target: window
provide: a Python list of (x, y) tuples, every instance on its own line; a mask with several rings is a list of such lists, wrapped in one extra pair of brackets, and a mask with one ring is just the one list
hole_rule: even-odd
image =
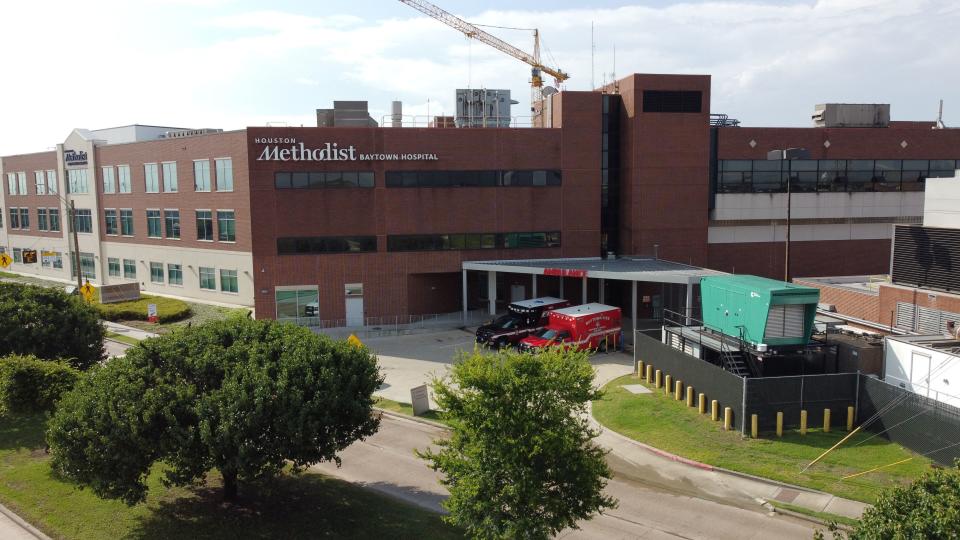
[(71, 169), (67, 171), (68, 177), (68, 193), (77, 194), (83, 194), (88, 193), (89, 189), (88, 182), (87, 169)]
[(136, 264), (135, 260), (131, 259), (123, 259), (123, 277), (129, 279), (136, 279)]
[(217, 191), (233, 191), (233, 178), (232, 159), (230, 158), (215, 159), (216, 173), (216, 185)]
[(21, 229), (29, 229), (30, 227), (29, 212), (29, 208), (19, 208), (20, 216), (20, 225)]
[(146, 210), (147, 222), (148, 228), (147, 233), (149, 238), (162, 238), (161, 217), (160, 210)]
[[(81, 275), (88, 279), (96, 279), (95, 264), (94, 254), (90, 253), (80, 252)], [(70, 257), (71, 269), (71, 275), (76, 277), (76, 258), (72, 253)]]
[(104, 209), (104, 218), (105, 227), (104, 234), (109, 235), (118, 235), (118, 220), (117, 213), (116, 209)]
[(375, 252), (377, 248), (376, 236), (351, 236), (349, 237), (286, 237), (277, 239), (278, 254), (283, 255), (363, 252)]
[(195, 192), (207, 192), (211, 191), (210, 165), (209, 160), (194, 160), (194, 166)]
[(10, 217), (9, 222), (9, 229), (20, 229), (19, 216), (19, 208), (9, 208)]
[(26, 172), (22, 171), (17, 173), (17, 177), (19, 188), (19, 195), (28, 195), (26, 176)]
[(163, 188), (164, 192), (177, 192), (178, 188), (177, 171), (176, 162), (162, 162), (163, 182)]
[[(0, 210), (0, 228), (4, 227), (3, 226), (3, 213), (1, 208)], [(0, 248), (0, 252), (2, 252), (2, 248)]]
[(42, 267), (51, 267), (55, 269), (62, 269), (63, 267), (62, 255), (60, 252), (41, 250), (41, 263)]
[(217, 217), (218, 239), (220, 241), (234, 242), (236, 240), (235, 233), (235, 218), (234, 211), (230, 210), (217, 210)]
[(182, 272), (182, 268), (180, 264), (167, 264), (168, 276), (168, 284), (173, 285), (183, 285)]
[(58, 187), (56, 171), (54, 170), (46, 170), (46, 179), (47, 191), (51, 194), (58, 194)]
[(133, 209), (120, 209), (120, 232), (122, 236), (134, 236), (134, 228)]
[(116, 188), (115, 179), (115, 170), (113, 166), (106, 166), (102, 168), (102, 173), (103, 193), (114, 193)]
[(119, 192), (122, 193), (131, 193), (132, 184), (129, 165), (117, 165), (118, 184)]
[(700, 113), (702, 106), (702, 91), (677, 91), (645, 90), (643, 93), (643, 112), (648, 113)]
[(48, 231), (48, 226), (49, 228), (47, 209), (45, 208), (37, 208), (37, 227), (38, 231)]
[(216, 290), (216, 277), (214, 268), (203, 267), (199, 267), (199, 272), (200, 288), (208, 290)]
[(462, 187), (535, 186), (539, 187), (558, 186), (562, 185), (562, 176), (560, 170), (501, 170), (447, 171), (435, 170), (433, 171), (387, 171), (385, 181), (386, 187)]
[(387, 240), (387, 251), (426, 251), (449, 250), (500, 249), (523, 249), (560, 247), (560, 231), (547, 232), (486, 233), (447, 234), (443, 235), (388, 235)]
[(54, 232), (58, 232), (61, 230), (60, 219), (60, 210), (56, 208), (48, 208), (49, 222), (49, 231)]
[(180, 239), (180, 214), (179, 210), (164, 210), (165, 234), (167, 239)]
[(144, 163), (145, 185), (145, 192), (150, 193), (159, 193), (159, 176), (157, 163)]
[(20, 248), (13, 248), (13, 262), (16, 263), (21, 263), (23, 262), (22, 255), (22, 249)]
[(78, 233), (92, 233), (92, 214), (90, 209), (76, 209), (75, 213), (74, 224)]
[(16, 174), (11, 172), (12, 173), (7, 173), (8, 193), (10, 195), (18, 195), (18, 186), (16, 178)]
[(45, 172), (41, 170), (34, 172), (35, 176), (35, 186), (37, 195), (42, 195), (46, 194), (46, 187)]
[(108, 275), (112, 277), (120, 277), (121, 273), (120, 268), (120, 260), (117, 258), (108, 258)]
[(209, 210), (196, 210), (197, 235), (197, 239), (204, 241), (213, 241), (213, 227), (212, 212)]
[(162, 263), (154, 262), (150, 262), (150, 279), (152, 283), (164, 283), (164, 272)]
[(238, 291), (237, 270), (228, 270), (220, 269), (221, 292), (237, 293)]
[(299, 324), (314, 325), (319, 324), (319, 296), (317, 287), (294, 288), (278, 287), (275, 291), (276, 319), (280, 321), (291, 322)]
[(275, 187), (279, 189), (298, 188), (335, 188), (346, 187), (353, 188), (357, 187), (368, 188), (374, 187), (374, 175), (372, 171), (318, 172), (275, 172)]

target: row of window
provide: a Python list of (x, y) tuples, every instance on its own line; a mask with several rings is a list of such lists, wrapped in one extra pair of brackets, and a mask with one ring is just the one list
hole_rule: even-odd
[[(216, 239), (223, 242), (236, 242), (236, 233), (235, 212), (231, 210), (195, 210), (197, 240), (206, 241), (211, 241), (215, 240), (214, 229), (214, 215), (216, 218)], [(147, 238), (181, 239), (181, 218), (179, 209), (147, 209), (146, 213), (147, 227)], [(124, 236), (134, 236), (134, 226), (133, 209), (104, 209), (104, 234), (111, 236), (119, 235)]]
[[(470, 250), (481, 249), (514, 249), (560, 247), (560, 232), (547, 232), (442, 234), (438, 235), (387, 235), (387, 251), (397, 252), (405, 251)], [(376, 236), (365, 236), (323, 237), (285, 237), (277, 239), (278, 255), (377, 252)]]
[(562, 182), (562, 176), (560, 170), (481, 170), (477, 171), (386, 171), (385, 187), (488, 187), (511, 186), (559, 186)]
[(314, 172), (275, 172), (275, 188), (280, 189), (298, 189), (311, 188), (309, 189), (354, 187), (371, 188), (375, 186), (374, 173), (370, 171)]
[[(211, 192), (214, 182), (217, 191), (229, 192), (234, 190), (232, 158), (216, 158), (212, 172), (209, 159), (193, 160), (194, 192)], [(172, 193), (180, 191), (176, 161), (144, 164), (144, 192), (149, 193)], [(102, 193), (132, 193), (132, 181), (130, 165), (101, 166)], [(75, 194), (84, 194), (90, 192), (88, 169), (84, 168), (67, 169), (67, 192)], [(55, 170), (39, 170), (35, 172), (35, 195), (57, 194), (57, 179)], [(26, 179), (26, 171), (7, 173), (7, 186), (9, 195), (29, 195)]]
[(957, 160), (719, 160), (717, 190), (721, 193), (764, 193), (785, 191), (789, 178), (791, 191), (808, 192), (886, 191), (922, 191), (924, 179), (931, 177), (954, 177), (954, 171), (960, 164)]
[[(34, 172), (35, 182), (35, 191), (37, 195), (54, 194), (58, 193), (56, 170), (39, 170)], [(20, 172), (11, 172), (7, 173), (7, 186), (9, 195), (25, 195), (29, 194), (27, 185), (26, 172), (22, 171)]]

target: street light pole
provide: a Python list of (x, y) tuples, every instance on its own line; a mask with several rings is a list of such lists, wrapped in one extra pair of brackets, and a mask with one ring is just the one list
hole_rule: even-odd
[(781, 175), (783, 172), (783, 164), (785, 161), (788, 165), (787, 169), (786, 196), (787, 194), (785, 253), (784, 281), (789, 283), (791, 278), (790, 265), (790, 258), (792, 194), (792, 172), (788, 162), (797, 159), (809, 159), (809, 151), (805, 148), (789, 148), (768, 151), (767, 156), (767, 160), (779, 160), (781, 163)]

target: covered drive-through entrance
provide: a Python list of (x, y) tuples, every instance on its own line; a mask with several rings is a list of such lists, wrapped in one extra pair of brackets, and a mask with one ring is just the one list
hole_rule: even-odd
[[(663, 309), (684, 313), (689, 317), (695, 317), (700, 278), (710, 275), (722, 275), (722, 272), (654, 258), (623, 257), (615, 259), (583, 258), (480, 261), (462, 262), (462, 302), (463, 317), (466, 322), (471, 303), (482, 302), (491, 315), (497, 314), (498, 305), (519, 299), (515, 298), (522, 291), (527, 298), (551, 295), (566, 299), (578, 304), (593, 301), (622, 307), (624, 319), (629, 316), (631, 330), (636, 328), (638, 318), (661, 318)], [(480, 274), (473, 279), (485, 280), (481, 295), (471, 295), (468, 286), (468, 273)], [(498, 274), (511, 276), (506, 287), (501, 278), (498, 285)], [(498, 288), (502, 290), (503, 297), (498, 297)], [(629, 328), (624, 320), (624, 331)]]

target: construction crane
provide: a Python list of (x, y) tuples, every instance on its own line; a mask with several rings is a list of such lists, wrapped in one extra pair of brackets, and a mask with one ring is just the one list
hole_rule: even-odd
[(552, 76), (557, 86), (569, 78), (568, 74), (560, 70), (543, 65), (540, 60), (540, 41), (538, 29), (533, 29), (534, 39), (534, 51), (532, 55), (498, 38), (474, 25), (459, 18), (437, 6), (424, 0), (398, 0), (403, 3), (446, 24), (451, 27), (463, 33), (469, 38), (475, 39), (528, 64), (531, 68), (531, 85), (534, 103), (531, 109), (537, 114), (536, 104), (543, 100), (543, 84), (542, 73), (546, 73)]

